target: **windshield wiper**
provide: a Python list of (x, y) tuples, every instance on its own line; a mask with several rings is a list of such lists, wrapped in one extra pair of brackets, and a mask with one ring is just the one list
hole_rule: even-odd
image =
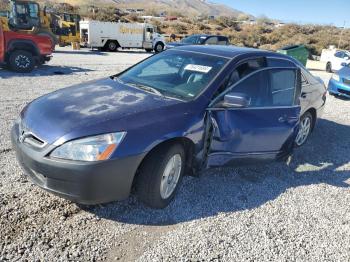
[(125, 83), (132, 86), (133, 86), (137, 88), (139, 88), (152, 93), (156, 94), (160, 96), (164, 96), (160, 91), (152, 87), (146, 86), (141, 84), (135, 83)]

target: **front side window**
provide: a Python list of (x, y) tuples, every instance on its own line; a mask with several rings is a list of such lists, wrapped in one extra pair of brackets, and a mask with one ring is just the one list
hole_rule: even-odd
[(232, 87), (231, 92), (242, 93), (248, 96), (251, 100), (250, 107), (270, 107), (293, 106), (295, 99), (295, 93), (297, 85), (297, 79), (296, 70), (292, 69), (269, 69), (257, 72), (252, 75), (236, 85)]
[(339, 58), (343, 58), (344, 56), (344, 52), (337, 52), (336, 54), (335, 52), (335, 57)]
[(228, 59), (220, 57), (199, 54), (172, 50), (170, 50), (154, 56), (135, 66), (119, 76), (118, 79), (123, 83), (142, 88), (143, 87), (150, 87), (160, 92), (161, 94), (172, 97), (177, 97), (186, 100), (190, 100), (197, 96), (201, 91), (205, 89), (227, 63)]
[(240, 80), (245, 77), (253, 73), (258, 70), (265, 68), (267, 66), (265, 57), (259, 57), (261, 58), (256, 58), (247, 60), (240, 64), (234, 69), (232, 73), (228, 75), (223, 83), (218, 89), (214, 95), (214, 99), (216, 97), (232, 86)]

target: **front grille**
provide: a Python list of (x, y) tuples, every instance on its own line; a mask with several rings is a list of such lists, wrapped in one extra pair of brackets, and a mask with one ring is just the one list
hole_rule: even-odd
[(345, 84), (350, 85), (350, 79), (345, 79), (344, 77), (343, 82)]
[(338, 89), (338, 92), (344, 94), (349, 95), (350, 97), (350, 91), (341, 89)]

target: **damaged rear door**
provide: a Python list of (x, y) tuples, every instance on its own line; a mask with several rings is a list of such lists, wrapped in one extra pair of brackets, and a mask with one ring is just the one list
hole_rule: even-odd
[(210, 142), (208, 151), (207, 166), (219, 166), (231, 163), (253, 162), (270, 160), (289, 155), (293, 149), (295, 140), (299, 126), (300, 108), (299, 99), (301, 87), (301, 74), (299, 68), (264, 68), (253, 73), (237, 82), (216, 98), (211, 104), (208, 109), (208, 122), (211, 127), (209, 133)]

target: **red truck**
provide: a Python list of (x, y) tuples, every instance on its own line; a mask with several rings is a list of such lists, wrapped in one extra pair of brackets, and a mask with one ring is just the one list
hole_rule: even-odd
[(12, 70), (18, 72), (24, 73), (31, 72), (35, 67), (44, 63), (51, 59), (52, 49), (52, 43), (50, 38), (46, 36), (41, 36), (29, 34), (24, 34), (11, 31), (5, 32), (2, 28), (0, 23), (0, 65), (4, 65), (8, 66)]

